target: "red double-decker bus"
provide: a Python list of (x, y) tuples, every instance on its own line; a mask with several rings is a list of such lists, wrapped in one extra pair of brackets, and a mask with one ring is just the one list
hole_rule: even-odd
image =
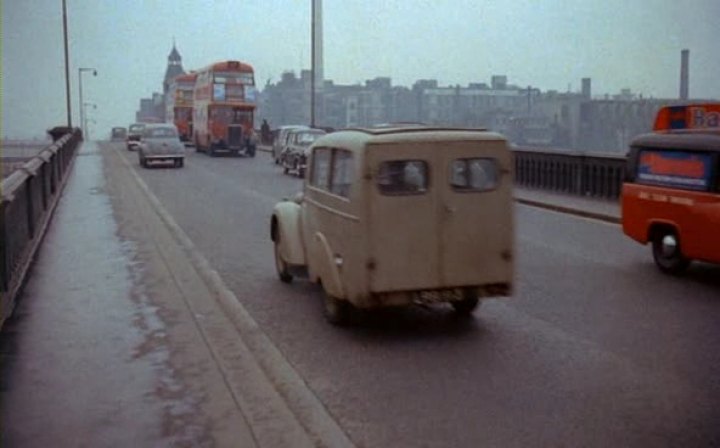
[(257, 92), (255, 86), (254, 71), (251, 65), (238, 61), (223, 61), (211, 65), (197, 72), (197, 77), (194, 89), (193, 104), (194, 143), (197, 151), (206, 152), (213, 156), (220, 152), (227, 152), (233, 155), (243, 155), (254, 157), (257, 143), (253, 128)]
[(168, 91), (168, 99), (166, 105), (166, 114), (167, 120), (173, 123), (177, 128), (180, 139), (187, 144), (192, 142), (193, 132), (193, 96), (197, 73), (193, 72), (177, 76), (171, 81)]

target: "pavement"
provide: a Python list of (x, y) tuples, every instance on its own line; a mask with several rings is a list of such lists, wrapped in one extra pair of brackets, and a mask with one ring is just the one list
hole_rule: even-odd
[[(167, 212), (122, 158), (90, 142), (83, 144), (25, 290), (12, 318), (6, 322), (0, 342), (0, 446), (230, 446), (267, 447), (290, 446), (353, 446), (349, 438), (268, 339)], [(519, 203), (611, 222), (619, 221), (618, 203), (517, 188), (515, 194)]]
[(514, 192), (514, 197), (516, 201), (522, 204), (546, 209), (558, 212), (580, 216), (616, 224), (620, 224), (621, 213), (619, 200), (611, 200), (598, 198), (577, 196), (549, 191), (543, 190), (536, 190), (519, 187), (515, 187)]
[(0, 343), (0, 429), (2, 446), (240, 446), (244, 447), (319, 446), (351, 446), (350, 442), (277, 352), (187, 238), (121, 156), (92, 142), (83, 144), (27, 284), (13, 316), (5, 322)]

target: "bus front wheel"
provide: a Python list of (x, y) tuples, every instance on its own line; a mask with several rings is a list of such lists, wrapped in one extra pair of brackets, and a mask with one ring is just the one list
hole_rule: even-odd
[(677, 275), (685, 271), (690, 264), (690, 260), (682, 254), (680, 240), (675, 230), (668, 228), (660, 228), (653, 233), (652, 242), (652, 247), (653, 257), (656, 264), (661, 271), (668, 274)]

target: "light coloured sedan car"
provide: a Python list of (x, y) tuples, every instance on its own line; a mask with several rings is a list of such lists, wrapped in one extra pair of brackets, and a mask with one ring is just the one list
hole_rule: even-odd
[(178, 132), (176, 128), (173, 124), (147, 124), (143, 130), (138, 148), (138, 152), (139, 162), (141, 166), (147, 168), (150, 162), (163, 161), (172, 161), (175, 167), (184, 167), (185, 149), (184, 144), (180, 141)]

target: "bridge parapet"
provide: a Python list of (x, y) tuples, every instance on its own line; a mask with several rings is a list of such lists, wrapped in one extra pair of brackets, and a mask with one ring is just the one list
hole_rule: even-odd
[(24, 281), (35, 253), (39, 246), (67, 176), (68, 170), (81, 140), (81, 134), (77, 128), (61, 137), (53, 135), (54, 142), (2, 181), (0, 204), (0, 327), (11, 313), (18, 293)]
[(575, 195), (595, 197), (605, 199), (619, 199), (626, 166), (626, 157), (622, 156), (604, 154), (567, 151), (543, 150), (530, 148), (516, 147), (513, 151), (515, 155), (515, 184), (528, 188), (541, 189)]

